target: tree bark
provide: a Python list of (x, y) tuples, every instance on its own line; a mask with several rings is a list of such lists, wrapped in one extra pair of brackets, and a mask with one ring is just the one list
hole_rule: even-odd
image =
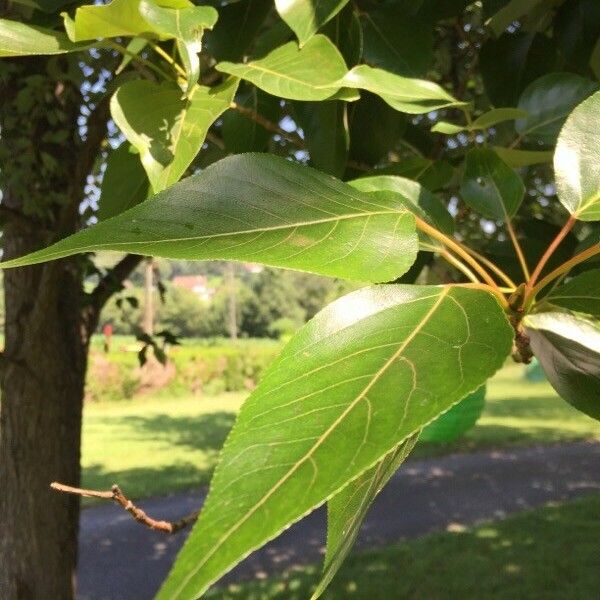
[[(53, 492), (48, 485), (53, 481), (68, 481), (78, 485), (80, 480), (80, 450), (82, 403), (86, 365), (87, 343), (81, 325), (78, 301), (81, 297), (81, 281), (71, 263), (63, 262), (49, 267), (35, 267), (8, 271), (5, 275), (6, 321), (4, 363), (1, 381), (2, 399), (0, 410), (0, 542), (0, 589), (4, 600), (21, 600), (53, 598), (67, 599), (72, 597), (76, 556), (78, 525), (78, 499)], [(4, 244), (6, 255), (21, 255), (23, 241), (5, 229)]]

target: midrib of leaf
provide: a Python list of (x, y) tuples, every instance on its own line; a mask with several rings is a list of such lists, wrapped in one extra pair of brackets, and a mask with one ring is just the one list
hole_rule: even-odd
[[(216, 238), (267, 232), (288, 229), (295, 229), (303, 227), (308, 227), (325, 223), (335, 222), (360, 218), (369, 218), (373, 216), (396, 214), (400, 216), (411, 214), (407, 211), (390, 209), (382, 211), (365, 212), (349, 215), (342, 215), (329, 218), (317, 219), (310, 221), (295, 223), (287, 223), (270, 227), (256, 228), (206, 235), (191, 236), (176, 238), (165, 238), (150, 240), (141, 240), (122, 242), (93, 243), (94, 248), (103, 248), (119, 246), (125, 246), (129, 247), (133, 245), (158, 244), (171, 243), (183, 241), (192, 241), (213, 239)], [(50, 260), (55, 257), (59, 257), (63, 255), (64, 250), (58, 250), (52, 253), (48, 253), (44, 255), (44, 260)], [(75, 253), (83, 251), (91, 244), (83, 244), (83, 245), (69, 249), (69, 253)]]
[(579, 215), (586, 211), (589, 208), (600, 201), (600, 190), (598, 190), (595, 195), (583, 202), (579, 208), (574, 214)]
[(274, 71), (265, 67), (257, 65), (256, 63), (251, 63), (245, 66), (248, 69), (254, 69), (269, 74), (273, 75), (279, 78), (287, 80), (317, 89), (329, 89), (335, 90), (336, 85), (314, 84), (300, 79), (294, 78), (277, 71)]
[[(211, 550), (203, 559), (183, 580), (174, 593), (176, 598), (189, 582), (199, 571), (204, 565), (235, 532), (262, 506), (266, 503), (269, 499), (305, 462), (309, 461), (317, 450), (328, 438), (331, 433), (343, 422), (345, 418), (366, 396), (371, 389), (394, 362), (399, 359), (408, 346), (417, 336), (434, 314), (448, 294), (450, 287), (443, 287), (438, 298), (411, 333), (402, 343), (398, 349), (374, 375), (372, 379), (358, 395), (319, 438), (303, 457), (294, 464), (284, 476), (280, 478), (262, 498), (236, 523), (215, 543)], [(405, 410), (409, 407), (407, 403)]]

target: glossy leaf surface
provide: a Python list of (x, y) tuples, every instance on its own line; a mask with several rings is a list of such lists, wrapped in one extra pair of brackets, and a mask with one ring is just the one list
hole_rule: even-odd
[(598, 84), (590, 80), (572, 73), (551, 73), (536, 80), (527, 87), (519, 99), (518, 108), (528, 113), (527, 117), (516, 121), (516, 130), (522, 136), (528, 139), (550, 145), (554, 144), (561, 127), (569, 114), (580, 102), (586, 98), (598, 88)]
[(322, 35), (315, 35), (300, 49), (296, 42), (290, 42), (279, 47), (261, 59), (242, 64), (222, 62), (217, 65), (218, 70), (249, 81), (268, 93), (284, 98), (299, 100), (323, 100), (335, 94), (342, 86), (341, 81), (348, 70), (340, 53), (328, 38)]
[(600, 330), (596, 324), (577, 316), (565, 313), (546, 312), (527, 316), (525, 320), (526, 332), (531, 341), (531, 346), (549, 381), (561, 397), (577, 409), (600, 421)]
[(398, 469), (413, 449), (419, 436), (415, 434), (383, 458), (373, 467), (347, 485), (327, 503), (327, 549), (324, 564), (322, 577), (310, 600), (318, 599), (333, 578), (352, 548), (368, 510), (375, 498)]
[(595, 127), (600, 121), (600, 92), (597, 92), (578, 106), (570, 115), (559, 135), (554, 158), (554, 166), (557, 190), (559, 199), (566, 209), (579, 220), (590, 221), (600, 221), (600, 131)]
[(392, 192), (398, 194), (405, 203), (406, 208), (444, 233), (452, 235), (454, 231), (454, 220), (439, 198), (415, 181), (403, 177), (387, 175), (362, 177), (348, 183), (357, 189), (366, 192)]
[(167, 84), (160, 86), (146, 80), (137, 80), (125, 83), (117, 91), (111, 101), (111, 113), (114, 120), (131, 144), (138, 149), (142, 163), (147, 173), (155, 193), (160, 191), (179, 180), (198, 152), (212, 123), (230, 106), (237, 88), (238, 80), (231, 78), (214, 88), (195, 86), (185, 99), (178, 87)]
[(345, 86), (367, 90), (378, 95), (394, 109), (411, 114), (419, 114), (426, 113), (439, 108), (454, 106), (458, 107), (466, 105), (454, 98), (438, 85), (429, 81), (405, 77), (365, 65), (359, 65), (348, 72), (343, 81)]
[(507, 165), (503, 162), (493, 150), (484, 148), (475, 148), (467, 152), (465, 170), (460, 189), (464, 201), (484, 216), (492, 219), (503, 220), (510, 219), (517, 211), (524, 197), (525, 187), (520, 177)]
[(362, 281), (390, 281), (407, 271), (414, 261), (418, 250), (414, 218), (397, 198), (374, 199), (329, 176), (269, 155), (247, 154), (227, 158), (169, 188), (164, 192), (113, 219), (84, 230), (46, 249), (4, 265), (14, 266), (48, 260), (95, 249), (110, 249), (178, 259), (226, 259), (256, 262)]
[(335, 15), (341, 11), (349, 0), (275, 0), (275, 5), (280, 16), (295, 33), (301, 46), (305, 44), (323, 25), (332, 19)]
[(169, 599), (196, 597), (250, 552), (279, 534), (283, 529), (337, 493), (346, 484), (369, 469), (410, 436), (487, 380), (503, 363), (511, 348), (512, 331), (497, 301), (487, 292), (459, 287), (383, 285), (363, 289), (335, 301), (298, 332), (243, 406), (226, 442), (202, 512), (158, 598)]

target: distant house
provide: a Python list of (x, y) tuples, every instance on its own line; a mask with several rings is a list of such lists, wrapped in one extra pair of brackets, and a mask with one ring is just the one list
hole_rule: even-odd
[(252, 274), (257, 274), (263, 271), (265, 269), (262, 265), (254, 263), (243, 263), (243, 268), (248, 272)]
[(187, 289), (193, 292), (201, 299), (208, 302), (213, 296), (215, 292), (214, 288), (208, 286), (208, 282), (206, 277), (201, 275), (186, 275), (184, 276), (177, 276), (173, 278), (171, 282), (173, 286)]

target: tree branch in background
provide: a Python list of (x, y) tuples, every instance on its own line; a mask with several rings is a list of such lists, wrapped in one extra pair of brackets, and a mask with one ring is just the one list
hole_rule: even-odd
[(119, 288), (140, 263), (144, 257), (134, 254), (127, 254), (108, 272), (101, 279), (94, 290), (90, 293), (91, 306), (99, 313), (103, 306), (109, 299)]
[(125, 496), (117, 484), (113, 485), (110, 491), (104, 491), (90, 490), (72, 487), (54, 481), (50, 486), (53, 490), (78, 495), (84, 497), (90, 497), (110, 500), (114, 501), (130, 514), (137, 522), (153, 530), (169, 534), (173, 534), (194, 523), (198, 518), (200, 511), (196, 511), (185, 517), (177, 521), (172, 522), (161, 520), (156, 520), (150, 517), (141, 509)]

